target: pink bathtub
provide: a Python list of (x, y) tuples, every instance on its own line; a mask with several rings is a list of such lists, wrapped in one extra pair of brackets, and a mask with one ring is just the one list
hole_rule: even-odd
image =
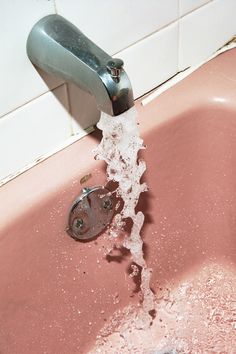
[[(156, 336), (161, 344), (157, 349), (174, 350), (178, 353), (236, 353), (236, 50), (231, 50), (206, 64), (190, 76), (144, 107), (137, 101), (140, 132), (148, 148), (142, 153), (147, 163), (145, 178), (149, 186), (149, 192), (143, 193), (139, 205), (146, 215), (146, 221), (142, 232), (145, 245), (145, 255), (149, 266), (153, 269), (152, 286), (160, 305), (154, 320), (157, 331)], [(1, 208), (0, 215), (0, 354), (59, 354), (86, 353), (94, 347), (97, 336), (115, 313), (130, 304), (139, 304), (138, 280), (130, 277), (130, 257), (127, 251), (106, 257), (107, 241), (103, 235), (87, 243), (76, 242), (65, 233), (69, 208), (83, 187), (106, 184), (103, 162), (94, 161), (92, 151), (100, 139), (99, 132), (95, 133), (77, 142), (3, 186), (0, 191)], [(91, 178), (82, 184), (84, 176), (90, 174)], [(150, 353), (138, 349), (132, 353)], [(101, 353), (110, 353), (105, 347)], [(119, 353), (110, 348), (110, 352)]]

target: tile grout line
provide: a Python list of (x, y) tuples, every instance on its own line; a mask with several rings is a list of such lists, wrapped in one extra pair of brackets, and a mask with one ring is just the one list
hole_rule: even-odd
[(66, 139), (61, 142), (53, 149), (51, 151), (44, 154), (40, 156), (31, 162), (27, 163), (26, 165), (21, 168), (20, 168), (15, 172), (11, 173), (3, 178), (4, 179), (0, 179), (0, 188), (4, 185), (9, 182), (16, 177), (27, 171), (33, 167), (46, 160), (57, 153), (86, 136), (94, 131), (94, 126), (89, 126), (89, 127), (83, 130), (84, 131), (79, 133), (81, 134), (76, 134)]
[(156, 90), (153, 90), (153, 91), (150, 95), (145, 97), (141, 102), (143, 106), (147, 105), (148, 104), (157, 97), (168, 89), (175, 85), (179, 82), (184, 79), (209, 61), (221, 54), (236, 47), (236, 41), (233, 37), (232, 40), (228, 42), (222, 47), (215, 52), (206, 59), (195, 65), (194, 65), (182, 70), (164, 83), (164, 84), (159, 85)]
[(180, 17), (180, 12), (179, 15), (179, 19), (181, 19), (188, 15), (193, 13), (193, 12), (197, 11), (205, 6), (206, 6), (213, 2), (214, 1), (216, 0), (208, 0), (207, 3), (205, 3), (193, 9), (186, 13), (181, 16)]
[(1, 116), (0, 117), (0, 122), (2, 118), (6, 118), (6, 116), (10, 114), (27, 105), (30, 103), (31, 103), (35, 100), (36, 100), (46, 94), (51, 92), (52, 94), (54, 90), (64, 85), (66, 83), (61, 83), (63, 84), (60, 84), (54, 87), (53, 89), (49, 90), (46, 91), (39, 95), (38, 95), (24, 103), (9, 111)]
[(177, 59), (177, 68), (179, 72), (180, 62), (180, 6), (181, 8), (180, 1), (182, 0), (178, 0), (178, 24), (177, 28), (178, 34), (178, 44)]
[(69, 120), (70, 132), (70, 136), (74, 136), (75, 134), (73, 127), (73, 126), (72, 122), (73, 123), (72, 119), (73, 121), (72, 114), (72, 108), (71, 101), (69, 93), (69, 88), (68, 83), (65, 83), (66, 89), (65, 87), (66, 91), (66, 95), (67, 101), (69, 112), (68, 111)]
[(53, 0), (54, 8), (56, 14), (58, 14), (56, 2), (56, 0)]
[(177, 18), (172, 21), (165, 25), (164, 25), (156, 30), (137, 40), (131, 44), (112, 54), (111, 55), (113, 56), (118, 54), (143, 41), (144, 41), (150, 37), (154, 36), (156, 34), (161, 31), (178, 22), (178, 18)]
[[(114, 56), (122, 52), (139, 43), (156, 34), (162, 30), (166, 29), (167, 27), (172, 25), (178, 22), (186, 16), (187, 16), (198, 10), (211, 3), (216, 0), (209, 0), (207, 3), (203, 4), (187, 13), (182, 16), (180, 16), (180, 6), (178, 6), (178, 14), (177, 18), (176, 18), (170, 22), (164, 25), (143, 37), (133, 42), (129, 45), (121, 49), (117, 52), (110, 54), (113, 56)], [(179, 1), (181, 0), (177, 0), (179, 5)]]
[[(60, 84), (57, 86), (53, 87), (53, 89), (50, 89), (37, 96), (36, 96), (28, 101), (27, 101), (12, 109), (6, 113), (4, 113), (1, 117), (0, 115), (0, 119), (3, 118), (5, 118), (7, 115), (12, 113), (18, 109), (26, 105), (36, 99), (49, 92), (51, 92), (55, 89), (63, 85), (64, 84)], [(58, 13), (56, 4), (56, 0), (53, 0), (53, 4), (54, 10), (56, 14)]]

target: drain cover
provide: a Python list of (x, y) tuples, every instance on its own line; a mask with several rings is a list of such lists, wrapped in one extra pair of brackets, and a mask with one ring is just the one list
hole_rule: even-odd
[(68, 224), (67, 231), (70, 236), (77, 240), (88, 240), (93, 238), (99, 235), (110, 224), (115, 212), (115, 198), (109, 190), (101, 186), (97, 186), (99, 187), (84, 188), (78, 198), (74, 202), (70, 211)]

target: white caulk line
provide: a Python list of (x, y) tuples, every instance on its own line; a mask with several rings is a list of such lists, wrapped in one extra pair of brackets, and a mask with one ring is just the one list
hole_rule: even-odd
[(236, 47), (235, 37), (234, 40), (220, 49), (207, 59), (199, 64), (192, 66), (184, 71), (179, 73), (173, 77), (173, 78), (161, 85), (153, 92), (148, 96), (141, 101), (141, 104), (144, 106), (151, 102), (152, 101), (168, 89), (172, 87), (185, 78), (195, 71), (204, 64), (206, 63), (220, 54), (221, 54)]

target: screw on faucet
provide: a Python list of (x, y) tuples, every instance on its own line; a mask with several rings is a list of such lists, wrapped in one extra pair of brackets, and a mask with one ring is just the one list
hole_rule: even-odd
[(81, 218), (77, 218), (76, 220), (75, 218), (74, 224), (76, 228), (81, 229), (83, 228), (84, 224), (84, 220)]
[(107, 210), (111, 210), (113, 208), (113, 204), (111, 200), (110, 199), (106, 199), (108, 200), (103, 201), (102, 205), (103, 209)]
[(124, 63), (121, 59), (115, 58), (112, 59), (108, 61), (106, 66), (108, 71), (113, 79), (118, 82), (119, 82), (121, 72), (123, 68)]

